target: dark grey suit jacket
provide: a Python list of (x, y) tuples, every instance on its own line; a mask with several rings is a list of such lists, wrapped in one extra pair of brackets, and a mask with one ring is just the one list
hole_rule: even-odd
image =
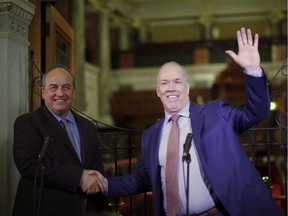
[[(33, 215), (34, 189), (33, 183), (40, 152), (46, 137), (50, 137), (52, 141), (48, 146), (45, 156), (44, 164), (45, 162), (44, 186), (42, 198), (41, 213), (42, 216), (50, 215), (59, 216), (70, 216), (91, 215), (103, 210), (108, 209), (108, 201), (104, 195), (87, 195), (82, 192), (79, 186), (79, 183), (82, 175), (83, 169), (92, 169), (102, 172), (103, 168), (101, 156), (99, 150), (96, 127), (93, 123), (73, 112), (79, 131), (82, 154), (82, 164), (80, 161), (65, 131), (56, 119), (44, 105), (32, 112), (18, 117), (15, 122), (14, 127), (14, 141), (13, 152), (15, 163), (22, 176), (19, 183), (13, 212), (13, 216), (22, 215)], [(41, 171), (41, 167), (39, 168), (38, 181), (36, 200), (38, 200), (39, 186), (39, 182)]]

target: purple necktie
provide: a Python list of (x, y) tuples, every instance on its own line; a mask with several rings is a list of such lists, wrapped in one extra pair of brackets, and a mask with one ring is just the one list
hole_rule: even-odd
[(80, 160), (81, 160), (81, 156), (79, 150), (78, 152), (77, 147), (75, 139), (72, 133), (69, 125), (68, 124), (67, 120), (64, 118), (60, 121), (63, 123), (64, 127), (66, 130), (68, 136), (73, 146), (73, 147), (77, 154)]

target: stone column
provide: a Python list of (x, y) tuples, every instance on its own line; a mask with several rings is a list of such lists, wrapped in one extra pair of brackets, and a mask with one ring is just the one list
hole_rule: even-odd
[(13, 127), (16, 117), (24, 113), (28, 112), (28, 73), (28, 64), (29, 60), (28, 51), (29, 44), (28, 37), (28, 33), (29, 25), (33, 17), (35, 8), (33, 4), (29, 3), (28, 0), (0, 0), (0, 63), (1, 67), (0, 74), (0, 99), (1, 103), (0, 110), (0, 117), (1, 121), (0, 126), (0, 208), (1, 215), (11, 215), (18, 183), (20, 176), (15, 166), (12, 153), (13, 149)]
[(279, 10), (273, 10), (268, 12), (266, 17), (270, 25), (271, 33), (272, 38), (276, 38), (282, 35), (281, 25), (281, 21), (286, 18), (283, 12)]
[(126, 51), (130, 49), (129, 34), (129, 26), (125, 24), (121, 24), (123, 25), (120, 25), (120, 34), (119, 49), (122, 51)]
[(71, 1), (72, 5), (72, 24), (74, 31), (74, 45), (75, 49), (74, 54), (74, 64), (75, 62), (74, 72), (76, 84), (76, 106), (79, 110), (83, 111), (86, 109), (85, 92), (84, 72), (85, 68), (85, 19), (84, 6), (85, 2), (82, 0), (73, 0), (75, 1)]
[(198, 20), (202, 27), (203, 27), (202, 38), (203, 39), (207, 41), (211, 40), (212, 38), (213, 17), (211, 16), (204, 15), (204, 16), (199, 17), (199, 19)]
[(148, 42), (148, 35), (149, 37), (148, 33), (149, 35), (148, 27), (143, 25), (139, 27), (139, 39), (141, 43), (145, 43)]
[(99, 39), (100, 47), (100, 66), (99, 89), (99, 111), (100, 109), (99, 115), (100, 121), (101, 121), (108, 124), (112, 124), (112, 119), (110, 111), (110, 94), (111, 90), (110, 85), (111, 61), (110, 52), (110, 33), (109, 16), (108, 12), (107, 12), (103, 10), (100, 13), (99, 21), (100, 29), (100, 41)]

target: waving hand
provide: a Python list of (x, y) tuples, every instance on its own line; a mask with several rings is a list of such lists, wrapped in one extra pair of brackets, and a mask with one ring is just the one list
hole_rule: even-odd
[(259, 38), (258, 34), (255, 34), (254, 40), (253, 40), (252, 34), (250, 29), (245, 30), (245, 28), (241, 28), (241, 30), (237, 32), (238, 52), (238, 54), (237, 54), (230, 50), (225, 51), (231, 58), (249, 74), (252, 74), (257, 72), (260, 68), (260, 57), (258, 49), (258, 44)]

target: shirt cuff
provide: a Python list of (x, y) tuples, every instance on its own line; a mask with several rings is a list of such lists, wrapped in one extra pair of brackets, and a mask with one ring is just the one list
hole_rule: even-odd
[(250, 72), (248, 71), (244, 71), (245, 74), (255, 77), (262, 77), (263, 75), (263, 71), (261, 67), (259, 67), (257, 71)]
[(102, 193), (106, 196), (107, 196), (108, 192), (108, 181), (106, 177), (104, 180), (105, 181), (105, 185), (106, 191)]

